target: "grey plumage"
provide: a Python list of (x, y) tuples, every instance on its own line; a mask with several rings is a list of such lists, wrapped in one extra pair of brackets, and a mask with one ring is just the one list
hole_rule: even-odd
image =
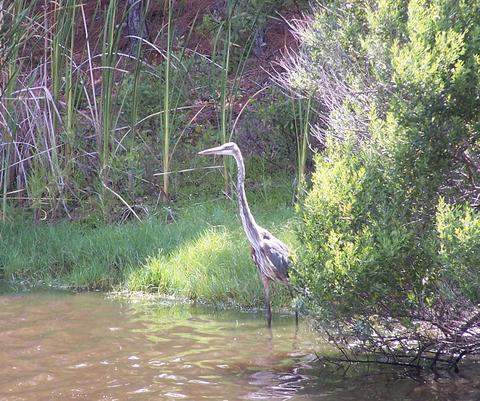
[[(237, 177), (237, 186), (239, 209), (243, 227), (251, 246), (251, 256), (259, 272), (264, 287), (267, 325), (271, 327), (271, 311), (269, 287), (271, 282), (278, 282), (284, 284), (289, 285), (288, 276), (288, 270), (290, 266), (289, 252), (287, 246), (268, 231), (258, 225), (250, 211), (246, 198), (244, 186), (245, 174), (245, 170), (242, 155), (237, 145), (232, 141), (221, 146), (205, 150), (198, 153), (202, 155), (230, 155), (234, 157), (236, 161), (238, 170)], [(296, 312), (296, 323), (298, 317)]]

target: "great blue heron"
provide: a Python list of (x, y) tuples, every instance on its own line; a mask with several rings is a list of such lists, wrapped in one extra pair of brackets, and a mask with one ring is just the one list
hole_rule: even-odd
[[(267, 325), (271, 328), (271, 317), (270, 282), (278, 282), (289, 286), (288, 271), (290, 264), (288, 247), (268, 231), (258, 225), (250, 211), (246, 198), (244, 185), (245, 175), (245, 169), (242, 155), (238, 146), (234, 142), (230, 142), (223, 145), (198, 152), (201, 155), (230, 155), (234, 157), (236, 161), (238, 170), (237, 179), (237, 190), (240, 215), (245, 233), (251, 245), (251, 256), (260, 274), (264, 289)], [(298, 314), (295, 310), (296, 323), (298, 323)]]

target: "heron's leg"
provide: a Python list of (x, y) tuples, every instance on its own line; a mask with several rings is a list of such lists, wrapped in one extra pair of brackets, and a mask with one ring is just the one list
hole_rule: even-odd
[(265, 299), (265, 304), (267, 325), (270, 329), (271, 325), (272, 316), (271, 311), (270, 290), (270, 282), (268, 278), (262, 275), (262, 282), (264, 287)]
[[(298, 328), (298, 308), (299, 307), (295, 306), (295, 323)], [(293, 301), (294, 297), (293, 290), (292, 291), (292, 287), (289, 283), (288, 287), (290, 295)]]

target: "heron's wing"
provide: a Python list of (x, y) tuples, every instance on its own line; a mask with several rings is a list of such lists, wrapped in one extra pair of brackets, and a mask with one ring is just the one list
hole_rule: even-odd
[(287, 246), (280, 241), (275, 238), (271, 238), (263, 241), (261, 248), (263, 252), (269, 259), (276, 269), (278, 278), (282, 281), (286, 280), (288, 277), (288, 269), (291, 263), (289, 258), (289, 254)]

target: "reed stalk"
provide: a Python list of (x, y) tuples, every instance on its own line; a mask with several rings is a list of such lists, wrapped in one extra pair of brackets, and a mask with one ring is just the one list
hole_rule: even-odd
[[(68, 141), (65, 154), (67, 162), (71, 162), (73, 159), (73, 146), (77, 121), (76, 116), (76, 107), (78, 103), (79, 94), (77, 82), (74, 78), (73, 74), (75, 67), (74, 55), (75, 33), (75, 29), (71, 29), (70, 34), (70, 51), (65, 82), (66, 112), (66, 119), (65, 126), (67, 139)], [(72, 11), (72, 21), (75, 21), (76, 17), (76, 5)]]
[[(74, 127), (73, 98), (72, 82), (73, 76), (73, 54), (76, 0), (65, 0), (51, 3), (53, 7), (51, 15), (51, 26), (49, 30), (51, 35), (50, 48), (50, 77), (44, 77), (44, 83), (50, 78), (51, 86), (50, 91), (51, 97), (48, 101), (53, 104), (44, 108), (52, 110), (49, 114), (49, 141), (51, 150), (50, 161), (55, 188), (58, 193), (58, 197), (68, 215), (68, 209), (64, 199), (65, 179), (65, 173), (64, 169), (70, 159), (70, 153), (68, 144), (72, 139)], [(65, 100), (66, 108), (64, 113), (58, 111), (63, 100)], [(57, 209), (55, 193), (52, 193), (52, 202), (53, 209)]]
[(69, 44), (68, 47), (65, 47), (63, 59), (64, 77), (64, 91), (65, 105), (64, 122), (65, 138), (66, 142), (64, 151), (65, 163), (67, 166), (73, 159), (73, 154), (72, 145), (75, 137), (76, 113), (75, 109), (78, 97), (76, 82), (74, 78), (75, 62), (74, 57), (75, 31), (76, 11), (77, 7), (76, 0), (67, 0), (63, 15), (62, 34), (63, 43)]
[[(220, 113), (220, 135), (221, 143), (229, 142), (227, 141), (228, 136), (227, 132), (228, 128), (227, 117), (227, 110), (229, 106), (228, 80), (228, 76), (230, 65), (231, 37), (232, 23), (232, 19), (234, 8), (229, 0), (227, 3), (227, 11), (226, 34), (223, 50), (223, 52), (221, 82)], [(223, 158), (223, 162), (224, 170), (223, 174), (224, 180), (224, 193), (229, 194), (229, 167), (227, 158)]]
[[(165, 82), (163, 104), (164, 111), (163, 118), (163, 168), (164, 172), (170, 171), (170, 138), (171, 134), (170, 129), (170, 119), (171, 115), (170, 104), (170, 88), (172, 52), (172, 0), (168, 0), (167, 39), (167, 46), (165, 60), (165, 71), (164, 78)], [(166, 202), (169, 198), (169, 174), (165, 174), (163, 177), (163, 195)]]
[[(144, 8), (141, 13), (141, 20), (140, 25), (142, 28), (142, 32), (139, 33), (139, 39), (135, 41), (136, 45), (135, 50), (135, 64), (134, 73), (133, 92), (132, 107), (130, 115), (130, 128), (132, 137), (134, 138), (136, 133), (136, 127), (139, 120), (139, 87), (140, 79), (142, 68), (143, 38), (145, 33), (143, 30), (145, 26), (145, 12), (149, 9), (151, 1), (147, 0)], [(130, 8), (127, 12), (133, 12)]]
[(297, 183), (295, 191), (295, 197), (297, 200), (301, 199), (303, 191), (305, 190), (306, 165), (308, 153), (308, 138), (310, 127), (309, 121), (312, 105), (312, 96), (307, 99), (292, 99), (291, 102), (293, 110), (293, 114), (295, 117), (295, 131), (297, 146)]
[[(24, 0), (16, 0), (5, 7), (2, 3), (0, 31), (0, 53), (0, 112), (1, 116), (0, 127), (3, 126), (2, 141), (2, 149), (1, 153), (2, 159), (2, 170), (0, 178), (2, 185), (2, 221), (6, 222), (7, 210), (8, 186), (9, 186), (11, 169), (10, 162), (13, 148), (13, 144), (16, 138), (16, 126), (14, 122), (14, 116), (15, 114), (13, 98), (19, 69), (18, 60), (19, 50), (25, 37), (24, 27), (23, 25), (26, 15), (26, 9)], [(9, 25), (5, 24), (7, 17), (10, 21)]]
[(117, 10), (118, 4), (117, 0), (110, 0), (105, 17), (103, 33), (103, 37), (101, 61), (102, 74), (101, 99), (101, 119), (102, 123), (101, 130), (101, 137), (99, 141), (100, 169), (100, 179), (102, 184), (101, 197), (101, 201), (104, 218), (106, 220), (110, 213), (109, 191), (105, 187), (109, 185), (109, 169), (111, 161), (111, 156), (110, 152), (112, 145), (114, 130), (113, 101), (114, 79), (114, 75), (117, 59), (117, 53), (119, 37), (119, 33), (116, 27)]
[[(232, 123), (234, 119), (234, 110), (233, 106), (235, 98), (239, 91), (245, 65), (253, 47), (255, 27), (259, 17), (257, 15), (249, 28), (251, 33), (248, 39), (235, 70), (233, 76), (233, 81), (229, 77), (232, 68), (231, 55), (232, 47), (236, 45), (232, 41), (232, 21), (234, 17), (235, 10), (239, 2), (238, 0), (228, 0), (226, 5), (227, 11), (227, 20), (220, 25), (214, 43), (212, 60), (215, 61), (216, 53), (219, 42), (223, 39), (222, 57), (221, 61), (220, 92), (220, 116), (219, 120), (220, 130), (220, 142), (223, 143), (231, 141), (234, 135)], [(232, 166), (232, 160), (228, 158), (223, 158), (223, 163), (224, 193), (229, 194), (230, 173)]]

